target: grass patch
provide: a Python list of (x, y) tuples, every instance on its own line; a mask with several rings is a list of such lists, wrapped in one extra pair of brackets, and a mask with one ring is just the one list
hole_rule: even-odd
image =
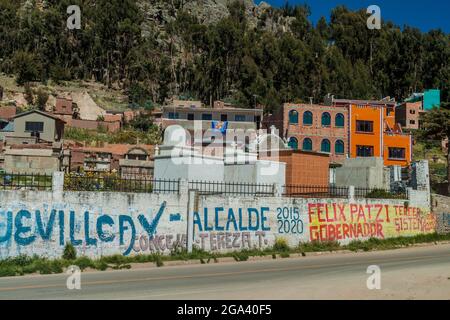
[(193, 251), (189, 253), (184, 248), (174, 248), (170, 255), (164, 256), (160, 254), (139, 255), (127, 257), (120, 255), (107, 256), (94, 260), (84, 256), (73, 259), (76, 255), (76, 251), (67, 250), (71, 252), (65, 256), (72, 259), (51, 259), (35, 256), (30, 257), (23, 255), (8, 259), (0, 260), (0, 277), (16, 276), (28, 274), (54, 274), (63, 273), (66, 268), (72, 265), (76, 265), (82, 270), (90, 268), (102, 271), (109, 269), (118, 270), (131, 268), (131, 263), (155, 263), (157, 267), (163, 267), (165, 261), (198, 260), (203, 264), (208, 264), (223, 257), (230, 257), (239, 262), (248, 261), (249, 257), (262, 256), (270, 256), (275, 260), (278, 254), (281, 258), (288, 258), (293, 254), (300, 254), (305, 257), (307, 252), (333, 252), (341, 250), (361, 251), (386, 250), (406, 247), (421, 243), (436, 243), (442, 241), (450, 241), (450, 234), (442, 235), (433, 232), (432, 234), (386, 239), (380, 239), (372, 238), (366, 241), (353, 241), (346, 245), (341, 245), (337, 242), (320, 242), (300, 243), (296, 248), (291, 248), (284, 239), (277, 239), (273, 247), (262, 249), (254, 249), (223, 253), (210, 253), (194, 247)]
[(319, 241), (314, 241), (312, 242), (304, 243), (300, 243), (297, 248), (297, 251), (301, 253), (312, 252), (330, 252), (337, 251), (342, 249), (341, 245), (336, 241), (327, 241), (323, 242)]
[(286, 239), (282, 238), (277, 238), (273, 247), (273, 250), (279, 252), (286, 252), (290, 251), (290, 248)]

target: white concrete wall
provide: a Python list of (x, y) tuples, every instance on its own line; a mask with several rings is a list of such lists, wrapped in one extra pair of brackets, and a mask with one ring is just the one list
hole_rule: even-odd
[[(162, 180), (174, 180), (185, 179), (191, 181), (209, 181), (222, 182), (224, 179), (224, 168), (223, 161), (218, 161), (214, 159), (207, 158), (203, 158), (200, 156), (194, 155), (191, 157), (181, 157), (177, 158), (171, 157), (155, 157), (154, 162), (154, 173), (155, 179)], [(208, 166), (208, 170), (204, 169)]]
[(193, 222), (193, 244), (208, 251), (229, 251), (272, 246), (277, 238), (285, 238), (292, 247), (300, 242), (317, 241), (338, 241), (342, 243), (372, 237), (385, 238), (434, 232), (436, 228), (436, 217), (425, 207), (405, 206), (405, 200), (365, 200), (355, 201), (344, 199), (296, 199), (277, 197), (202, 196), (198, 197), (192, 196), (189, 203), (187, 186), (182, 182), (180, 194), (136, 194), (101, 192), (61, 192), (61, 175), (55, 177), (54, 192), (16, 191), (0, 191), (0, 259), (22, 254), (55, 257), (61, 256), (65, 244), (72, 242), (76, 247), (79, 254), (94, 257), (116, 254), (131, 255), (158, 252), (168, 254), (176, 246), (186, 247), (188, 230), (188, 212)]
[(169, 253), (171, 248), (179, 243), (185, 247), (186, 239), (186, 221), (187, 197), (183, 195), (135, 194), (101, 192), (65, 192), (60, 194), (49, 192), (17, 191), (1, 191), (0, 196), (0, 258), (24, 254), (29, 255), (37, 254), (48, 257), (60, 257), (66, 244), (70, 242), (75, 244), (79, 254), (94, 257), (117, 254), (148, 253), (158, 251)]

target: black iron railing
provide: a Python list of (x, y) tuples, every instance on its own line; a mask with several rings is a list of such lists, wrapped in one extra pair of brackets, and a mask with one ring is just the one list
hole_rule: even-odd
[(274, 184), (259, 184), (236, 182), (220, 182), (198, 181), (191, 181), (187, 184), (189, 185), (189, 189), (198, 191), (201, 195), (233, 195), (256, 196), (262, 196), (271, 197), (275, 195)]
[(29, 190), (48, 191), (52, 191), (52, 175), (38, 174), (30, 174), (8, 173), (0, 173), (0, 190)]
[[(300, 198), (350, 198), (350, 187), (322, 186), (290, 185), (283, 186), (279, 191), (275, 184), (261, 184), (236, 182), (189, 181), (187, 186), (189, 190), (195, 190), (202, 195), (219, 195), (269, 197), (280, 195), (285, 197)], [(123, 177), (113, 174), (72, 174), (65, 174), (64, 185), (64, 190), (71, 191), (99, 191), (122, 192), (151, 193), (180, 193), (180, 180), (158, 180), (140, 175)], [(407, 199), (407, 193), (393, 192), (387, 190), (363, 188), (354, 188), (354, 197), (358, 199), (370, 198), (379, 199)], [(17, 178), (14, 183), (8, 185), (15, 186), (21, 185), (25, 187), (30, 184), (29, 180), (25, 180), (19, 184)], [(48, 177), (49, 186), (51, 189), (51, 177)]]
[(382, 189), (359, 188), (358, 188), (355, 188), (355, 198), (368, 199), (366, 198), (372, 199), (370, 198), (377, 199), (408, 199), (406, 192), (396, 192), (388, 190)]
[(283, 196), (289, 197), (308, 198), (348, 198), (349, 194), (349, 187), (318, 186), (314, 186), (294, 185), (287, 185), (283, 187)]
[(99, 191), (145, 193), (179, 193), (179, 180), (159, 180), (140, 176), (133, 178), (122, 178), (117, 176), (111, 175), (88, 174), (84, 175), (70, 174), (66, 174), (64, 181), (64, 190), (71, 191)]

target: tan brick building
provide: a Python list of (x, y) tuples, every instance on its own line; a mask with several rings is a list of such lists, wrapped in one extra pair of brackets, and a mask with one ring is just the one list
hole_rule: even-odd
[(422, 100), (417, 102), (411, 102), (413, 103), (407, 102), (403, 103), (397, 106), (395, 110), (395, 121), (400, 124), (403, 128), (416, 130), (420, 128), (420, 117), (422, 113), (427, 112), (423, 110), (423, 104)]

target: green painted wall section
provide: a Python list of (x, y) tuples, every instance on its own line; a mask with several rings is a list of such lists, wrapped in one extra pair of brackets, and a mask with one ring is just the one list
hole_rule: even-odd
[(434, 89), (432, 90), (428, 90), (424, 92), (424, 101), (423, 105), (425, 110), (430, 110), (435, 106), (440, 107), (440, 90)]

